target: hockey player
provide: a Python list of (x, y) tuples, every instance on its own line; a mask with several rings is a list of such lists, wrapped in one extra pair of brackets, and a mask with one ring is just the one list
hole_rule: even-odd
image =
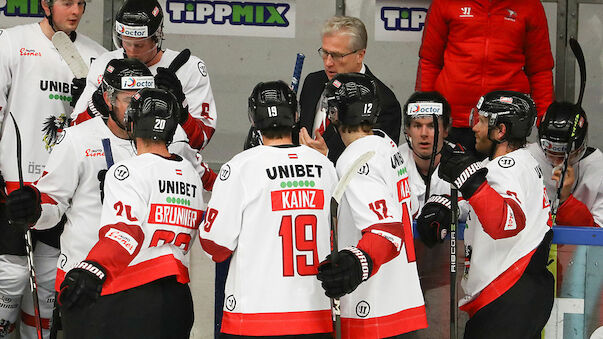
[[(16, 139), (14, 126), (9, 111), (13, 114), (19, 127), (22, 138), (24, 180), (26, 184), (35, 181), (43, 172), (53, 139), (42, 132), (46, 123), (51, 125), (60, 124), (70, 112), (71, 86), (72, 73), (50, 41), (55, 31), (63, 31), (69, 35), (86, 62), (106, 51), (98, 44), (82, 34), (75, 33), (85, 8), (85, 0), (41, 0), (45, 16), (40, 22), (0, 30), (0, 178), (4, 178), (0, 189), (0, 338), (7, 336), (14, 328), (17, 319), (21, 313), (21, 338), (36, 338), (33, 303), (28, 286), (28, 272), (25, 245), (23, 235), (6, 226), (7, 222), (4, 210), (6, 194), (19, 187), (16, 159)], [(48, 336), (49, 321), (54, 301), (53, 287), (58, 253), (58, 240), (60, 228), (46, 232), (34, 232), (34, 261), (37, 271), (38, 290), (44, 337)]]
[(291, 137), (292, 129), (297, 119), (297, 100), (291, 90), (282, 80), (257, 84), (249, 98), (249, 117), (252, 124), (261, 132), (263, 144), (242, 152), (222, 166), (209, 203), (203, 228), (200, 233), (202, 247), (218, 263), (232, 256), (226, 286), (221, 338), (293, 337), (316, 338), (331, 338), (332, 325), (329, 299), (325, 297), (315, 277), (319, 260), (329, 254), (329, 201), (337, 181), (335, 169), (329, 160), (316, 151), (305, 146), (293, 146)]
[(341, 177), (361, 154), (373, 149), (377, 153), (365, 164), (351, 180), (344, 193), (338, 211), (338, 240), (340, 249), (335, 261), (330, 254), (319, 266), (318, 275), (327, 296), (334, 298), (341, 297), (341, 316), (342, 338), (382, 338), (395, 336), (427, 327), (425, 308), (416, 267), (410, 210), (411, 194), (405, 165), (395, 142), (381, 131), (372, 129), (380, 110), (380, 104), (377, 98), (375, 82), (368, 76), (358, 73), (336, 74), (326, 87), (325, 92), (328, 102), (329, 119), (336, 127), (346, 147), (336, 163), (337, 174)]
[(557, 192), (557, 186), (560, 180), (563, 162), (572, 128), (574, 117), (579, 114), (575, 140), (570, 151), (569, 162), (559, 200), (556, 223), (560, 225), (575, 226), (603, 226), (603, 162), (603, 155), (599, 149), (587, 146), (588, 124), (586, 113), (580, 108), (573, 104), (565, 102), (554, 102), (549, 107), (538, 129), (539, 145), (535, 143), (529, 145), (528, 149), (542, 168), (547, 191), (550, 198), (555, 199)]
[[(471, 114), (476, 142), (476, 150), (488, 156), (485, 165), (477, 161), (474, 155), (467, 153), (460, 146), (445, 146), (441, 158), (439, 173), (442, 178), (454, 184), (468, 201), (471, 207), (467, 221), (465, 240), (466, 266), (461, 285), (466, 295), (460, 302), (460, 309), (468, 313), (470, 317), (465, 327), (465, 338), (540, 338), (540, 333), (548, 319), (552, 308), (554, 279), (546, 267), (552, 237), (550, 207), (542, 179), (542, 172), (537, 162), (525, 148), (526, 139), (536, 119), (536, 108), (531, 98), (524, 94), (511, 91), (495, 91), (482, 96)], [(449, 228), (451, 219), (437, 218), (433, 219), (417, 217), (418, 228)], [(440, 209), (439, 215), (450, 214), (450, 207), (438, 196), (432, 196), (432, 200)], [(433, 236), (432, 242), (440, 241), (440, 232), (422, 232)]]
[(176, 73), (171, 71), (167, 68), (179, 53), (169, 49), (162, 50), (163, 33), (163, 10), (157, 0), (127, 0), (116, 14), (113, 36), (116, 50), (103, 54), (92, 63), (87, 79), (86, 86), (74, 109), (74, 120), (79, 113), (85, 111), (89, 101), (101, 83), (101, 76), (110, 59), (128, 57), (138, 59), (147, 65), (156, 78), (156, 84), (158, 88), (170, 89), (185, 109), (185, 113), (181, 115), (179, 123), (185, 131), (193, 148), (200, 149), (207, 145), (215, 130), (217, 117), (216, 109), (207, 69), (203, 61), (193, 55)]
[[(60, 135), (46, 166), (45, 173), (34, 186), (29, 186), (11, 193), (8, 200), (8, 209), (13, 219), (22, 223), (32, 225), (34, 229), (47, 229), (56, 224), (64, 214), (68, 218), (61, 239), (61, 254), (59, 260), (53, 260), (56, 282), (55, 287), (58, 292), (66, 273), (82, 261), (98, 239), (101, 208), (102, 180), (112, 161), (118, 161), (129, 158), (135, 155), (123, 122), (125, 109), (138, 88), (122, 89), (122, 83), (135, 83), (139, 86), (152, 85), (153, 78), (145, 65), (134, 59), (115, 59), (109, 63), (103, 77), (103, 103), (112, 110), (105, 122), (102, 117), (96, 117), (74, 127), (68, 128)], [(182, 130), (178, 127), (177, 136), (170, 148), (192, 162), (196, 160), (196, 152), (190, 148)], [(199, 175), (203, 174), (203, 167), (198, 167)]]
[(193, 303), (188, 283), (189, 250), (202, 219), (203, 198), (201, 192), (202, 184), (194, 167), (180, 156), (170, 153), (167, 148), (178, 126), (179, 102), (169, 91), (147, 88), (134, 95), (126, 113), (125, 125), (136, 145), (137, 156), (117, 162), (107, 173), (98, 240), (82, 262), (66, 274), (58, 299), (62, 306), (65, 323), (65, 338), (189, 338), (193, 322)]

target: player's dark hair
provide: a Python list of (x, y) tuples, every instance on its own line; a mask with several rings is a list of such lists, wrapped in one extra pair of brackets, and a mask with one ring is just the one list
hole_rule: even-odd
[(278, 126), (280, 127), (271, 127), (260, 130), (262, 135), (264, 138), (273, 139), (279, 139), (284, 138), (291, 137), (292, 133), (292, 129), (289, 127)]

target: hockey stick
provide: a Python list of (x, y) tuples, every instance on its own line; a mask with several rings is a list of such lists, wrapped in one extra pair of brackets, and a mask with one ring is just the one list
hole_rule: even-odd
[[(38, 339), (42, 339), (42, 332), (40, 311), (37, 288), (37, 284), (34, 266), (33, 255), (33, 250), (31, 233), (28, 227), (25, 236), (25, 240), (27, 255), (28, 266), (30, 274), (29, 276), (30, 284), (30, 290), (32, 294), (36, 330)], [(17, 164), (19, 180), (19, 186), (21, 190), (24, 186), (23, 174), (22, 167), (22, 148), (20, 132), (16, 120), (11, 111), (9, 113), (13, 121), (16, 136), (17, 152)]]
[(190, 49), (186, 49), (182, 50), (174, 59), (170, 64), (167, 69), (171, 71), (171, 72), (176, 73), (189, 59), (191, 55)]
[[(331, 224), (332, 249), (331, 254), (331, 260), (335, 262), (338, 255), (338, 240), (337, 215), (339, 204), (346, 188), (354, 176), (361, 168), (365, 164), (375, 155), (375, 151), (368, 151), (360, 156), (355, 160), (347, 171), (338, 182), (333, 192), (330, 204)], [(331, 298), (331, 303), (335, 334), (337, 339), (341, 339), (340, 300), (337, 298)]]
[(293, 76), (292, 74), (291, 88), (295, 94), (297, 94), (302, 71), (303, 65), (305, 59), (305, 55), (302, 53), (297, 53), (295, 66), (294, 69)]
[(103, 148), (105, 156), (106, 163), (107, 165), (107, 169), (109, 169), (114, 163), (111, 147), (110, 139), (108, 138), (103, 138), (102, 141)]
[(457, 326), (458, 322), (458, 317), (456, 284), (457, 268), (456, 270), (457, 258), (456, 248), (458, 217), (459, 212), (458, 209), (458, 190), (451, 184), (451, 198), (452, 218), (450, 226), (450, 339), (456, 339), (458, 336), (458, 330)]
[(62, 31), (59, 31), (54, 34), (52, 38), (52, 42), (61, 57), (63, 58), (74, 75), (75, 78), (85, 78), (88, 73), (88, 67), (81, 56), (73, 42), (66, 33)]
[(425, 196), (424, 197), (424, 203), (426, 203), (429, 198), (430, 194), (431, 180), (431, 176), (433, 175), (435, 159), (437, 155), (437, 150), (439, 134), (439, 123), (438, 118), (436, 114), (432, 114), (433, 121), (434, 127), (434, 133), (432, 153), (430, 159), (427, 176)]
[(580, 88), (578, 100), (576, 104), (576, 114), (572, 123), (572, 127), (570, 131), (570, 134), (566, 148), (560, 179), (558, 183), (556, 195), (555, 199), (551, 208), (552, 220), (553, 225), (556, 225), (556, 217), (560, 202), (560, 196), (565, 180), (566, 174), (569, 164), (569, 159), (572, 146), (575, 140), (577, 127), (579, 122), (582, 109), (581, 105), (585, 89), (586, 77), (586, 71), (584, 54), (580, 45), (576, 39), (570, 37), (569, 44), (576, 58), (579, 67), (581, 80), (580, 83)]

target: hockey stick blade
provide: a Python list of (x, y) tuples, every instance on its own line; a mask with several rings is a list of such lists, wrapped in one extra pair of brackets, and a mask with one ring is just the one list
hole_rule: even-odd
[(293, 74), (292, 76), (291, 87), (292, 91), (297, 94), (302, 71), (303, 65), (305, 59), (305, 55), (301, 53), (298, 53), (296, 57), (296, 61)]
[(174, 59), (170, 64), (168, 68), (171, 72), (176, 73), (189, 59), (191, 55), (190, 49), (186, 49), (182, 50)]
[(569, 43), (573, 53), (576, 58), (579, 68), (581, 81), (580, 82), (580, 87), (579, 96), (576, 105), (581, 108), (581, 105), (585, 89), (586, 77), (586, 69), (585, 60), (584, 56), (583, 51), (578, 41), (574, 38), (570, 38)]
[(52, 38), (52, 42), (55, 47), (74, 75), (75, 78), (85, 78), (88, 73), (88, 67), (74, 44), (66, 33), (62, 31), (59, 31), (54, 34)]

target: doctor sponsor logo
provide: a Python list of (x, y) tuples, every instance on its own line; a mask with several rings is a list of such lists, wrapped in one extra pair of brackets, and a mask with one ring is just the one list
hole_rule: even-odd
[(123, 36), (129, 37), (138, 38), (148, 37), (148, 27), (146, 26), (132, 26), (126, 25), (117, 21), (115, 23), (115, 31)]
[(131, 76), (121, 77), (121, 84), (122, 88), (135, 90), (136, 89), (140, 89), (148, 87), (153, 88), (155, 87), (154, 78), (153, 76), (141, 76), (137, 77)]

